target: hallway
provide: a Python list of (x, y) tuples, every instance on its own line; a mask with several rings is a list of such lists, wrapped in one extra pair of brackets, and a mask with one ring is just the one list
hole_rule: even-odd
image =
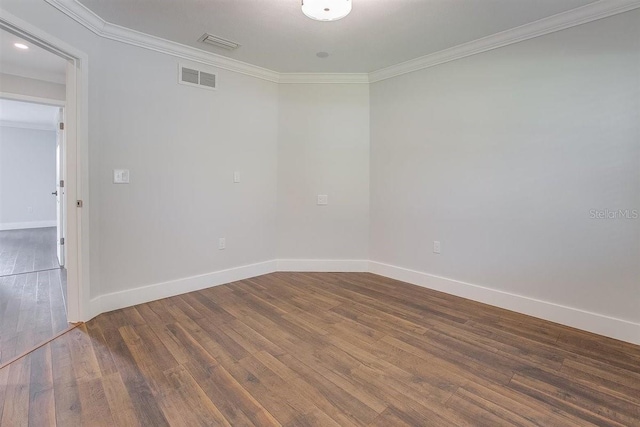
[(56, 252), (56, 227), (48, 227), (46, 228), (23, 229), (0, 231), (0, 276), (45, 270), (59, 268)]
[(66, 270), (59, 267), (56, 254), (56, 228), (40, 228), (35, 229), (0, 231), (0, 366), (22, 353), (51, 338), (67, 328), (66, 311)]

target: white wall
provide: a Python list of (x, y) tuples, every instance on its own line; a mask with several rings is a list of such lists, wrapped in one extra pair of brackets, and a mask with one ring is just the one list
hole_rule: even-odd
[[(90, 261), (92, 298), (112, 294), (113, 308), (158, 297), (157, 288), (142, 287), (272, 259), (369, 259), (634, 322), (640, 321), (640, 231), (638, 220), (597, 220), (590, 218), (590, 209), (638, 209), (640, 202), (639, 11), (631, 12), (371, 85), (279, 85), (218, 69), (220, 88), (216, 93), (177, 85), (177, 58), (100, 38), (40, 0), (4, 0), (1, 7), (89, 54)], [(111, 183), (112, 168), (131, 169), (131, 184), (118, 186)], [(317, 194), (329, 195), (329, 206), (316, 206)], [(432, 241), (442, 241), (443, 254), (432, 254)], [(217, 251), (217, 238), (227, 237), (227, 250)], [(241, 171), (242, 183), (232, 184), (233, 170)], [(171, 293), (185, 288), (185, 282), (172, 282)], [(212, 282), (206, 276), (197, 283), (205, 287)], [(126, 291), (138, 289), (135, 301)]]
[[(3, 0), (2, 6), (6, 11), (88, 54), (90, 198), (84, 208), (90, 210), (90, 250), (91, 298), (267, 260), (274, 260), (276, 251), (275, 225), (277, 137), (277, 84), (218, 69), (220, 86), (217, 92), (180, 85), (176, 81), (180, 58), (100, 38), (41, 0)], [(116, 168), (130, 169), (131, 181), (129, 185), (112, 185), (112, 170)], [(221, 252), (217, 249), (219, 237), (227, 237), (227, 249)], [(242, 184), (233, 184), (233, 170), (242, 171)], [(129, 296), (125, 291), (118, 303), (127, 303)], [(150, 299), (158, 294), (145, 293)]]
[[(275, 255), (277, 96), (277, 84), (219, 70), (219, 89), (213, 91), (177, 84), (178, 59), (125, 45), (103, 42), (99, 58), (92, 58), (91, 87), (97, 88), (91, 103), (92, 203), (97, 212), (90, 212), (96, 224), (91, 230), (91, 239), (97, 239), (100, 263), (101, 293), (107, 293), (274, 259)], [(130, 185), (113, 185), (111, 172), (115, 168), (129, 169), (132, 177)], [(226, 237), (227, 250), (218, 250), (219, 237)], [(233, 171), (241, 171), (241, 183), (233, 184)]]
[[(316, 259), (325, 260), (368, 259), (369, 171), (369, 85), (349, 84), (284, 84), (279, 89), (278, 188), (278, 259)], [(328, 206), (318, 206), (316, 197), (321, 194), (328, 196)]]
[(50, 193), (56, 190), (56, 131), (49, 131), (0, 126), (0, 229), (29, 228), (39, 226), (55, 226), (56, 216), (56, 198)]
[(0, 92), (35, 97), (52, 99), (61, 101), (65, 101), (65, 85), (9, 74), (0, 73)]
[[(640, 11), (637, 10), (381, 82), (371, 85), (371, 260), (381, 262), (637, 323), (640, 319), (640, 219), (591, 219), (590, 210), (640, 209)], [(442, 242), (442, 255), (433, 254), (433, 240)]]

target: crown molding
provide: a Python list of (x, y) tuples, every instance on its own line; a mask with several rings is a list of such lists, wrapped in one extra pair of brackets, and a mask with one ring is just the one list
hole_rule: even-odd
[(640, 7), (640, 0), (601, 0), (596, 2), (498, 33), (447, 49), (369, 73), (369, 79), (372, 83), (428, 68), (448, 62), (541, 36), (632, 10)]
[(376, 82), (424, 69), (562, 30), (632, 10), (640, 7), (640, 0), (602, 0), (476, 40), (369, 73), (281, 73), (199, 49), (150, 35), (107, 22), (76, 0), (45, 0), (45, 1), (99, 36), (113, 40), (238, 73), (281, 84), (364, 84)]
[(280, 84), (369, 84), (369, 75), (366, 73), (281, 73), (279, 81)]
[(150, 35), (107, 22), (76, 0), (44, 0), (63, 13), (101, 37), (154, 51), (167, 54), (187, 60), (201, 63), (276, 83), (279, 81), (279, 73), (260, 67), (213, 53)]

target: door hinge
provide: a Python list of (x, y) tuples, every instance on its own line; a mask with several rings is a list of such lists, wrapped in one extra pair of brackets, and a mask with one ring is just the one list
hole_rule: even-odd
[(78, 208), (82, 208), (83, 206), (83, 201), (81, 200), (77, 200), (76, 205)]
[(59, 124), (59, 128), (60, 130), (64, 130), (64, 122), (60, 122)]
[(65, 244), (65, 240), (64, 237), (62, 238), (60, 238), (60, 245), (64, 245)]
[(60, 185), (59, 185), (62, 189), (64, 186), (64, 180), (60, 180)]

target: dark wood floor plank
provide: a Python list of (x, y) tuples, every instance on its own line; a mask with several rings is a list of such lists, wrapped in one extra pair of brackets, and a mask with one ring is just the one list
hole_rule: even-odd
[(115, 425), (122, 426), (143, 426), (137, 417), (132, 403), (132, 399), (119, 373), (116, 372), (107, 374), (102, 376), (102, 383), (105, 395), (105, 398), (108, 403)]
[(123, 383), (130, 397), (130, 401), (137, 419), (141, 425), (165, 426), (169, 425), (161, 410), (160, 409), (147, 381), (140, 369), (136, 364), (134, 358), (120, 332), (118, 327), (117, 318), (109, 313), (99, 316), (96, 320), (101, 325), (105, 340), (107, 344), (107, 348), (100, 348), (101, 351), (109, 351), (120, 375)]
[(588, 387), (592, 387), (597, 388), (601, 391), (609, 393), (621, 399), (628, 400), (636, 405), (640, 405), (640, 374), (635, 373), (606, 364), (579, 356), (576, 356), (565, 359), (561, 372), (577, 381), (584, 383)]
[(165, 376), (167, 380), (168, 391), (162, 394), (162, 406), (165, 416), (171, 425), (188, 427), (193, 426), (208, 425), (225, 426), (230, 427), (231, 425), (213, 402), (207, 396), (197, 383), (184, 367), (178, 366), (165, 371)]
[[(367, 273), (274, 273), (103, 314), (0, 370), (0, 424), (5, 425), (46, 425), (185, 426), (208, 425), (253, 426), (478, 426), (482, 425), (549, 426), (640, 426), (640, 347)], [(0, 343), (9, 345), (0, 355), (11, 353), (18, 343), (35, 342), (59, 325), (47, 308), (62, 300), (53, 290), (61, 271), (0, 277), (0, 295), (19, 294), (19, 307), (0, 300)], [(25, 334), (17, 333), (30, 320), (49, 321)], [(10, 261), (0, 259), (0, 269), (21, 257), (18, 250), (9, 249)], [(33, 304), (23, 303), (24, 294)], [(29, 260), (22, 256), (20, 266)]]
[(20, 359), (3, 369), (8, 370), (7, 385), (4, 395), (2, 418), (0, 420), (0, 425), (5, 426), (21, 426), (28, 425), (29, 416), (30, 394), (29, 392), (31, 379), (30, 377), (31, 365), (31, 360), (30, 355)]
[(79, 390), (73, 364), (69, 342), (71, 338), (70, 334), (65, 334), (57, 339), (50, 342), (47, 346), (51, 348), (52, 367), (54, 367), (52, 372), (55, 403), (56, 421), (58, 426), (80, 426), (81, 414), (82, 409), (80, 403)]
[(632, 426), (640, 426), (640, 406), (602, 392), (597, 389), (589, 389), (571, 378), (544, 371), (538, 368), (531, 368), (527, 372), (515, 374), (509, 385), (512, 389), (528, 393), (531, 396), (544, 401), (551, 402), (569, 412), (582, 415), (587, 420), (597, 424), (601, 418), (613, 424)]
[(55, 413), (55, 407), (51, 353), (51, 348), (48, 346), (44, 346), (31, 353), (30, 357), (31, 361), (30, 386), (29, 425), (34, 426), (56, 426)]

